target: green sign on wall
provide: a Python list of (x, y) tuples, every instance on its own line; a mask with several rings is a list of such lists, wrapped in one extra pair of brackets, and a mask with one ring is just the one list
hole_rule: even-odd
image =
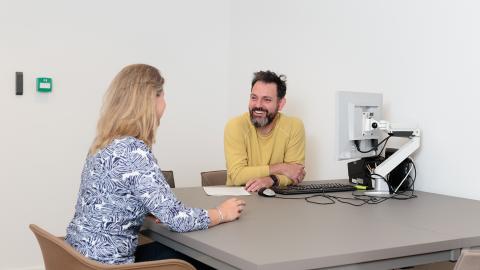
[(51, 92), (52, 90), (52, 79), (50, 78), (37, 78), (36, 84), (37, 86), (37, 91), (40, 92)]

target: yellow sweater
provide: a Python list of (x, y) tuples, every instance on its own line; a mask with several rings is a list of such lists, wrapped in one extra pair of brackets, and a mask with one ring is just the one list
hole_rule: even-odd
[[(227, 185), (244, 185), (250, 180), (254, 178), (269, 176), (269, 165), (281, 163), (295, 163), (304, 164), (305, 158), (305, 133), (303, 124), (301, 120), (278, 113), (275, 125), (271, 132), (267, 136), (262, 136), (253, 125), (250, 120), (249, 112), (232, 119), (227, 123), (224, 133), (224, 147), (227, 169)], [(282, 175), (277, 175), (281, 186), (290, 185), (293, 181), (286, 176)]]

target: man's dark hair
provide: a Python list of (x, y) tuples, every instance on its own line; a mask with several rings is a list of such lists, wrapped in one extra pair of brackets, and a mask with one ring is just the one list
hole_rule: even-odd
[(286, 96), (286, 76), (284, 75), (279, 75), (279, 76), (274, 72), (268, 70), (266, 71), (259, 71), (254, 73), (254, 77), (252, 81), (251, 87), (253, 88), (254, 84), (258, 81), (259, 81), (266, 83), (275, 83), (277, 87), (277, 96), (280, 100), (281, 99)]

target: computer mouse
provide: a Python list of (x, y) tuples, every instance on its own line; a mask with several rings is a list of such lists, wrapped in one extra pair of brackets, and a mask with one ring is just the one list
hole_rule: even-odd
[(258, 195), (266, 197), (274, 197), (276, 194), (272, 189), (264, 187), (262, 187), (262, 188), (258, 190)]

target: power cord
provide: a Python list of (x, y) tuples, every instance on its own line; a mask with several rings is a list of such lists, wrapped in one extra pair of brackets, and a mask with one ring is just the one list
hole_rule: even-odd
[(383, 148), (377, 156), (379, 156), (383, 151), (388, 141), (391, 136), (390, 134), (389, 136), (388, 136), (378, 143), (377, 144), (377, 145), (372, 147), (370, 150), (366, 151), (360, 150), (358, 143), (358, 141), (355, 141), (355, 146), (358, 152), (363, 153), (369, 153), (369, 152), (378, 150), (378, 147), (383, 144), (384, 144)]

